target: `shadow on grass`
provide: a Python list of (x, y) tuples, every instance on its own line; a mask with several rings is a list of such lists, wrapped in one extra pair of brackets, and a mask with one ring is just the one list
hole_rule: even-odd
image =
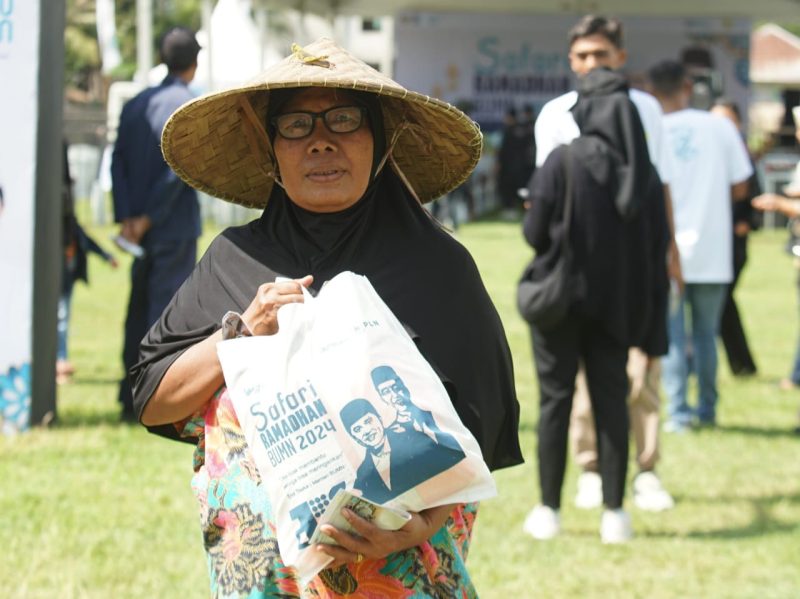
[(751, 523), (745, 526), (727, 529), (720, 529), (704, 531), (697, 531), (688, 533), (686, 537), (690, 539), (742, 539), (763, 537), (767, 535), (794, 532), (799, 528), (796, 523), (779, 522), (770, 518), (765, 514), (763, 515), (759, 514)]
[(116, 426), (120, 427), (141, 426), (137, 423), (133, 423), (121, 420), (119, 410), (116, 409), (112, 410), (89, 410), (85, 411), (65, 410), (60, 410), (57, 420), (50, 425), (55, 429), (65, 429), (80, 428), (98, 426)]
[[(771, 438), (783, 437), (788, 438), (798, 438), (800, 441), (800, 434), (796, 433), (794, 421), (787, 424), (787, 428), (773, 428), (753, 426), (737, 425), (719, 425), (714, 428), (702, 429), (687, 432), (686, 435), (727, 434), (740, 434), (748, 436), (757, 436)], [(537, 422), (521, 421), (519, 427), (519, 432), (530, 433), (536, 433), (538, 429)]]
[(521, 227), (524, 214), (521, 211), (513, 215), (509, 214), (505, 214), (499, 209), (495, 209), (474, 217), (468, 224), (506, 224), (510, 223), (520, 225)]
[(750, 505), (753, 516), (749, 523), (738, 526), (717, 528), (684, 532), (662, 531), (649, 530), (641, 536), (656, 538), (665, 538), (710, 539), (714, 540), (758, 538), (768, 535), (794, 532), (800, 529), (800, 524), (796, 522), (782, 521), (775, 518), (771, 515), (771, 509), (775, 504), (788, 502), (794, 504), (800, 505), (800, 493), (764, 496), (724, 495), (709, 497), (678, 496), (675, 501), (681, 505), (687, 503), (720, 504), (746, 501)]
[(75, 375), (68, 384), (73, 385), (81, 385), (94, 386), (111, 385), (115, 386), (119, 384), (120, 380), (120, 377), (110, 378), (100, 376), (82, 375)]
[(796, 437), (798, 436), (793, 427), (795, 424), (787, 424), (787, 428), (770, 428), (754, 426), (732, 425), (720, 425), (715, 429), (722, 433), (730, 433), (741, 434), (749, 436), (774, 437)]

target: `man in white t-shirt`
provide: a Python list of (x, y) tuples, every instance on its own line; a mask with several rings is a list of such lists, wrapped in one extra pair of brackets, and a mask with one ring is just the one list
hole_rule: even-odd
[[(717, 384), (717, 359), (716, 338), (728, 285), (732, 280), (732, 201), (746, 198), (748, 180), (753, 171), (747, 150), (736, 128), (729, 120), (711, 113), (690, 108), (691, 85), (681, 64), (664, 60), (649, 71), (652, 88), (665, 113), (664, 126), (668, 147), (674, 166), (671, 186), (673, 195), (675, 236), (679, 248), (685, 285), (684, 293), (671, 298), (669, 320), (670, 350), (664, 361), (663, 379), (669, 402), (667, 429), (680, 432), (694, 425), (714, 426), (716, 422)], [(697, 377), (699, 394), (696, 410), (692, 409), (686, 401), (690, 360)], [(687, 309), (691, 311), (690, 326), (684, 321)]]
[[(631, 427), (634, 434), (639, 473), (633, 481), (634, 501), (638, 508), (656, 511), (671, 508), (674, 504), (672, 497), (663, 487), (654, 470), (659, 456), (660, 398), (660, 365), (657, 357), (647, 355), (637, 347), (629, 351), (628, 372), (632, 384), (628, 399)], [(578, 373), (570, 423), (570, 438), (573, 453), (581, 469), (575, 503), (578, 507), (588, 509), (599, 507), (602, 502), (602, 482), (598, 472), (598, 454), (594, 418), (583, 367)], [(579, 78), (598, 67), (621, 69), (626, 62), (627, 53), (623, 46), (622, 24), (616, 19), (587, 14), (569, 32), (569, 57), (571, 69)], [(542, 109), (536, 121), (535, 129), (537, 166), (541, 166), (556, 147), (569, 143), (581, 134), (571, 112), (579, 96), (575, 90), (549, 101)], [(628, 94), (637, 109), (646, 135), (650, 157), (664, 184), (668, 217), (672, 230), (669, 188), (670, 166), (664, 147), (661, 107), (655, 97), (632, 88)], [(680, 286), (682, 282), (676, 245), (673, 238), (670, 243), (669, 262), (670, 277)]]

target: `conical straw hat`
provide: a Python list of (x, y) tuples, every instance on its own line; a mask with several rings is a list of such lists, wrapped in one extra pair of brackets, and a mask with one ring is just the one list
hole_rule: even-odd
[(265, 128), (270, 89), (317, 86), (374, 92), (380, 98), (388, 146), (394, 143), (389, 162), (422, 202), (430, 201), (452, 190), (465, 181), (477, 163), (481, 153), (482, 135), (477, 125), (461, 111), (448, 103), (408, 90), (355, 57), (327, 38), (322, 38), (304, 48), (293, 46), (293, 53), (244, 86), (202, 96), (185, 104), (172, 115), (162, 133), (162, 148), (166, 161), (181, 178), (194, 188), (234, 203), (253, 208), (265, 208), (273, 185), (274, 155)]

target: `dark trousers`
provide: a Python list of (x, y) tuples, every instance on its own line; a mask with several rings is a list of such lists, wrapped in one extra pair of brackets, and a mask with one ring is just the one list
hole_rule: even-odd
[(131, 289), (125, 325), (125, 335), (123, 351), (123, 362), (125, 371), (119, 387), (119, 400), (122, 405), (124, 416), (133, 416), (133, 397), (128, 372), (138, 361), (140, 343), (151, 327), (157, 320), (178, 289), (193, 270), (196, 260), (196, 240), (189, 240), (146, 244), (145, 248), (147, 253), (142, 259), (134, 259), (131, 270)]
[(628, 391), (628, 379), (626, 371), (628, 348), (622, 345), (596, 325), (586, 323), (571, 314), (561, 325), (545, 333), (531, 326), (534, 355), (540, 390), (540, 415), (538, 429), (538, 461), (542, 503), (554, 509), (560, 508), (561, 492), (566, 466), (568, 431), (576, 377), (579, 361), (584, 364), (589, 392), (593, 409), (598, 441), (598, 464), (602, 480), (604, 503), (611, 510), (622, 506), (627, 471), (629, 419), (626, 399)]
[(734, 278), (729, 288), (720, 323), (720, 335), (724, 345), (730, 367), (733, 374), (755, 374), (757, 368), (751, 353), (733, 294), (737, 282), (747, 260), (747, 236), (734, 236), (733, 250), (734, 264)]

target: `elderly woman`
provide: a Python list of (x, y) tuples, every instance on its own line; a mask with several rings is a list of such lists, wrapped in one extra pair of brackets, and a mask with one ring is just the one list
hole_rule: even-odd
[[(241, 205), (264, 208), (260, 219), (222, 232), (141, 344), (140, 361), (131, 373), (139, 418), (152, 432), (197, 443), (193, 487), (201, 503), (201, 518), (214, 597), (300, 597), (302, 592), (294, 572), (280, 561), (272, 511), (228, 397), (214, 344), (244, 328), (256, 335), (272, 335), (278, 330), (277, 312), (285, 304), (303, 301), (301, 286), (314, 290), (345, 269), (364, 275), (413, 336), (423, 354), (439, 373), (461, 418), (479, 442), (487, 464), (494, 470), (522, 462), (517, 436), (518, 414), (511, 358), (503, 328), (469, 253), (431, 219), (421, 204), (451, 190), (466, 179), (480, 155), (481, 135), (474, 123), (451, 105), (406, 90), (324, 38), (288, 57), (248, 86), (202, 97), (177, 110), (165, 128), (162, 145), (166, 159), (182, 178), (197, 188)], [(453, 505), (424, 510), (397, 532), (383, 531), (352, 514), (348, 516), (362, 538), (326, 529), (342, 546), (317, 546), (335, 560), (304, 590), (310, 596), (472, 596), (476, 594), (464, 564), (477, 505)], [(229, 310), (238, 315), (220, 323)]]

